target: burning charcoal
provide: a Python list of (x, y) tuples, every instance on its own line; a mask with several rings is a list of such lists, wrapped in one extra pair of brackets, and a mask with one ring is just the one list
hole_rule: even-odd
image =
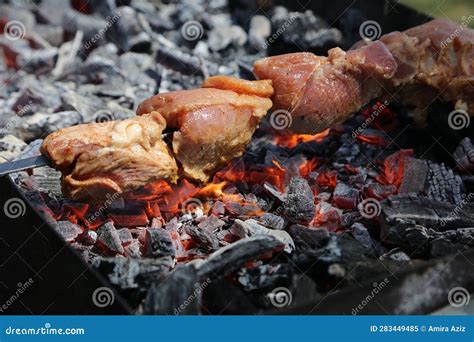
[(456, 149), (453, 155), (454, 159), (456, 163), (456, 168), (459, 172), (464, 173), (474, 172), (474, 145), (469, 137), (465, 137), (460, 143), (460, 144)]
[(124, 245), (125, 256), (131, 258), (140, 258), (142, 257), (141, 250), (141, 245), (139, 241), (137, 240), (133, 240), (129, 245), (125, 246)]
[(123, 254), (124, 252), (119, 235), (113, 223), (107, 222), (97, 230), (98, 235), (97, 242), (100, 246), (110, 252), (115, 253)]
[(202, 74), (200, 63), (198, 58), (185, 53), (179, 50), (165, 47), (161, 46), (156, 55), (156, 60), (159, 64), (171, 69), (187, 75), (198, 74), (198, 75)]
[(429, 173), (429, 169), (426, 161), (410, 157), (406, 157), (404, 160), (403, 176), (401, 184), (399, 189), (399, 193), (414, 193), (421, 194), (425, 189)]
[(98, 235), (97, 234), (94, 230), (87, 230), (84, 234), (82, 241), (85, 244), (89, 245), (93, 245), (96, 243)]
[(71, 242), (75, 240), (82, 232), (82, 230), (80, 226), (76, 224), (72, 223), (68, 221), (58, 221), (55, 227), (57, 232), (68, 242)]
[(340, 208), (348, 209), (352, 209), (356, 208), (357, 202), (359, 195), (359, 191), (351, 187), (340, 181), (337, 184), (333, 194), (333, 202)]
[(309, 252), (321, 248), (326, 245), (329, 240), (330, 236), (329, 232), (324, 228), (314, 229), (299, 225), (294, 225), (290, 227), (289, 232), (295, 242), (296, 250), (302, 253)]
[(308, 183), (305, 179), (297, 177), (293, 177), (290, 182), (287, 192), (285, 204), (286, 215), (292, 222), (303, 223), (311, 221), (315, 214), (315, 209), (314, 198), (312, 190)]
[(219, 249), (219, 242), (216, 236), (211, 231), (197, 227), (193, 225), (187, 225), (185, 228), (186, 233), (190, 235), (197, 244), (199, 249), (201, 248), (207, 251), (213, 251)]
[(144, 210), (140, 209), (130, 208), (125, 209), (121, 209), (117, 210), (113, 209), (110, 210), (109, 218), (113, 220), (113, 221), (117, 226), (126, 227), (140, 226), (144, 226), (148, 225), (149, 221), (148, 217)]
[(132, 234), (128, 228), (122, 228), (117, 231), (120, 239), (123, 246), (129, 245), (133, 240)]
[(266, 213), (259, 217), (259, 221), (264, 225), (270, 228), (274, 229), (281, 230), (285, 228), (286, 224), (285, 220), (281, 217), (277, 215), (275, 215), (271, 213)]
[(0, 163), (8, 160), (12, 160), (18, 156), (27, 146), (25, 142), (12, 135), (6, 135), (0, 138)]
[(156, 281), (149, 289), (145, 300), (141, 308), (144, 314), (177, 315), (200, 314), (201, 295), (205, 282), (199, 286), (199, 280), (194, 267), (186, 266), (178, 266), (166, 277), (159, 281)]
[(54, 132), (60, 129), (75, 125), (81, 123), (82, 119), (79, 113), (74, 111), (63, 111), (65, 112), (49, 113), (44, 113), (38, 112), (31, 116), (25, 117), (14, 130), (17, 136), (21, 137), (23, 140), (28, 141), (45, 137), (46, 135)]
[(381, 218), (382, 220), (382, 239), (389, 232), (391, 228), (397, 224), (396, 221), (398, 219), (409, 222), (413, 222), (422, 226), (431, 228), (436, 231), (441, 231), (462, 228), (474, 227), (474, 203), (466, 202), (462, 205), (456, 206), (451, 204), (430, 200), (425, 198), (402, 195), (397, 196), (392, 196), (388, 199), (382, 202)]
[(370, 250), (372, 250), (375, 246), (374, 247), (374, 242), (371, 237), (366, 227), (360, 223), (354, 223), (350, 228), (350, 230), (354, 237), (365, 247)]
[(213, 205), (212, 208), (212, 214), (218, 217), (224, 215), (225, 211), (225, 207), (224, 203), (220, 201), (216, 201)]
[(176, 257), (176, 251), (174, 246), (169, 232), (164, 229), (160, 229), (148, 228), (146, 230), (145, 245), (146, 255), (150, 257), (162, 257), (167, 256)]
[(114, 285), (122, 289), (137, 289), (151, 284), (156, 278), (167, 274), (173, 266), (173, 262), (171, 258), (167, 257), (154, 259), (144, 259), (118, 258), (107, 258), (99, 257), (94, 260), (92, 265), (101, 273)]
[(463, 182), (459, 175), (454, 174), (452, 170), (448, 168), (443, 164), (439, 164), (428, 162), (431, 172), (428, 181), (429, 187), (428, 185), (427, 193), (429, 198), (438, 201), (456, 204), (460, 203), (462, 200), (462, 192)]
[(225, 225), (225, 222), (221, 220), (216, 216), (214, 215), (210, 215), (203, 221), (198, 224), (198, 227), (201, 229), (208, 230), (206, 231), (212, 232), (218, 230), (223, 226)]
[(289, 234), (285, 231), (281, 230), (275, 230), (269, 229), (263, 226), (253, 219), (246, 220), (245, 222), (238, 219), (236, 219), (231, 229), (232, 233), (237, 236), (241, 238), (245, 238), (250, 236), (259, 235), (271, 235), (277, 239), (285, 245), (284, 252), (291, 253), (295, 248), (293, 240)]
[(257, 235), (251, 237), (242, 239), (226, 246), (211, 254), (197, 269), (198, 274), (201, 279), (211, 278), (212, 279), (223, 277), (241, 268), (246, 262), (283, 248), (283, 244), (279, 240), (272, 236), (266, 235)]

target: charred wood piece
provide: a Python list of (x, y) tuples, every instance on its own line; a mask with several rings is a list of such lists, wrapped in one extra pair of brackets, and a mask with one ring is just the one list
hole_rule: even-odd
[(123, 254), (124, 250), (118, 233), (113, 223), (111, 222), (107, 222), (98, 229), (97, 234), (98, 232), (97, 242), (99, 246), (105, 249), (110, 253), (116, 253)]
[(237, 270), (244, 265), (247, 261), (255, 259), (279, 249), (283, 249), (284, 245), (279, 240), (274, 237), (266, 235), (258, 235), (246, 238), (245, 238), (224, 247), (213, 253), (201, 264), (197, 266), (197, 272), (201, 280), (209, 278), (214, 279), (223, 277)]
[(285, 213), (289, 220), (296, 223), (304, 223), (309, 222), (313, 219), (315, 212), (314, 196), (311, 187), (305, 179), (298, 177), (293, 177), (288, 187), (285, 205)]
[(149, 228), (146, 230), (145, 241), (145, 249), (147, 257), (164, 257), (169, 256), (174, 258), (176, 255), (176, 250), (172, 241), (171, 235), (167, 230), (158, 228)]
[(474, 172), (474, 145), (469, 137), (465, 137), (460, 143), (460, 144), (456, 149), (453, 155), (454, 159), (456, 163), (456, 168), (459, 172), (464, 173)]

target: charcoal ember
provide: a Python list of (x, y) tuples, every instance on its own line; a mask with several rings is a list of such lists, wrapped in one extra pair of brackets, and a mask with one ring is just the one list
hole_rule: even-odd
[(86, 60), (85, 62), (68, 65), (56, 79), (63, 82), (69, 81), (73, 81), (78, 84), (86, 84), (90, 83), (101, 84), (114, 84), (120, 82), (123, 78), (118, 67), (105, 57), (103, 58), (97, 57), (95, 58)]
[(56, 225), (55, 226), (56, 231), (63, 237), (65, 241), (70, 242), (71, 242), (75, 241), (78, 236), (82, 233), (82, 228), (78, 225), (68, 221), (58, 221)]
[(219, 248), (219, 241), (215, 234), (211, 231), (204, 229), (198, 227), (188, 223), (185, 227), (185, 232), (191, 236), (198, 247), (206, 251), (210, 251), (211, 252)]
[(202, 290), (206, 287), (207, 281), (201, 284), (196, 271), (194, 267), (185, 265), (176, 267), (170, 274), (163, 278), (154, 282), (148, 291), (145, 300), (141, 307), (141, 311), (145, 314), (176, 315), (182, 315), (199, 314), (200, 312)]
[(292, 225), (289, 229), (289, 233), (292, 237), (295, 243), (296, 252), (303, 254), (319, 249), (326, 245), (330, 238), (330, 233), (324, 228), (320, 228), (316, 229), (310, 228), (300, 225)]
[(38, 112), (30, 116), (25, 117), (18, 122), (18, 126), (13, 129), (16, 135), (26, 141), (31, 141), (37, 139), (43, 138), (52, 133), (60, 129), (72, 126), (77, 124), (82, 123), (82, 117), (77, 111), (63, 111), (62, 112), (50, 113), (46, 113)]
[(335, 230), (340, 224), (341, 218), (343, 215), (342, 209), (337, 208), (333, 206), (329, 203), (324, 201), (320, 201), (316, 206), (316, 210), (317, 214), (315, 220), (311, 224), (316, 227), (323, 226), (331, 230)]
[(212, 232), (217, 231), (225, 225), (225, 222), (214, 215), (212, 214), (198, 224), (198, 228)]
[(298, 265), (305, 267), (309, 265), (313, 266), (315, 262), (327, 264), (338, 263), (346, 263), (353, 261), (361, 260), (371, 253), (370, 251), (359, 242), (347, 233), (336, 234), (334, 233), (329, 233), (324, 229), (312, 229), (297, 225), (290, 227), (290, 234), (294, 235), (296, 249), (291, 259)]
[(209, 278), (214, 279), (223, 277), (239, 269), (248, 261), (261, 257), (266, 254), (274, 252), (283, 249), (284, 245), (279, 240), (272, 236), (266, 235), (258, 235), (246, 238), (245, 238), (221, 248), (212, 254), (201, 264), (197, 268), (197, 272), (201, 280)]
[(98, 233), (97, 242), (99, 246), (111, 253), (116, 253), (123, 254), (124, 250), (119, 236), (117, 230), (112, 222), (107, 222), (98, 229), (97, 232)]
[(428, 164), (430, 168), (430, 174), (428, 180), (428, 186), (427, 191), (428, 198), (439, 201), (456, 204), (460, 203), (462, 201), (463, 185), (462, 178), (443, 164), (438, 164), (428, 161)]
[(139, 208), (127, 207), (123, 209), (112, 209), (112, 207), (109, 211), (108, 217), (113, 220), (116, 225), (122, 227), (147, 226), (149, 223), (148, 215), (147, 217), (145, 210)]
[(397, 220), (412, 221), (420, 225), (437, 231), (452, 230), (460, 228), (468, 228), (474, 226), (474, 203), (464, 200), (457, 206), (448, 203), (440, 202), (417, 196), (403, 195), (398, 195), (390, 197), (381, 203), (381, 224), (382, 240), (391, 227), (397, 224)]
[(61, 25), (67, 34), (68, 33), (73, 34), (79, 31), (82, 31), (84, 35), (84, 42), (90, 42), (99, 44), (104, 41), (104, 35), (99, 32), (107, 27), (107, 21), (97, 16), (86, 15), (72, 9), (65, 12), (63, 16)]
[(119, 19), (116, 24), (120, 34), (115, 35), (119, 43), (119, 47), (126, 51), (149, 52), (151, 45), (151, 36), (146, 32), (144, 32), (137, 15), (137, 11), (133, 8), (128, 6), (121, 6), (119, 10)]
[(156, 258), (152, 259), (148, 258), (137, 259), (127, 258), (118, 258), (120, 257), (110, 258), (98, 257), (93, 261), (92, 266), (105, 276), (113, 285), (118, 286), (121, 290), (142, 288), (152, 283), (157, 278), (167, 274), (173, 266), (173, 262), (170, 257)]
[(135, 239), (128, 245), (124, 246), (125, 256), (131, 258), (141, 258), (142, 256), (141, 249), (141, 245), (139, 241)]
[(38, 112), (44, 112), (49, 113), (56, 112), (62, 107), (61, 95), (61, 90), (53, 84), (44, 81), (31, 78), (25, 78), (20, 83), (21, 88), (17, 98), (11, 108), (21, 116), (32, 114)]
[(394, 185), (383, 185), (377, 182), (376, 182), (369, 184), (367, 187), (367, 194), (369, 198), (374, 198), (378, 200), (382, 200), (386, 198), (391, 195), (393, 195), (397, 193), (397, 187)]
[(207, 42), (211, 50), (215, 51), (215, 52), (223, 50), (227, 48), (231, 45), (235, 47), (239, 47), (244, 45), (247, 41), (247, 34), (240, 26), (234, 25), (229, 26), (219, 27), (212, 30), (209, 33)]
[(85, 96), (72, 91), (67, 91), (61, 95), (64, 110), (69, 111), (75, 111), (79, 113), (81, 117), (81, 123), (86, 123), (95, 122), (96, 117), (95, 114), (96, 113), (104, 108), (104, 104), (102, 100), (96, 96), (89, 95)]
[(291, 282), (293, 274), (293, 270), (289, 264), (278, 264), (276, 265), (263, 265), (251, 268), (242, 268), (237, 274), (237, 281), (241, 284), (243, 289), (247, 292), (256, 290), (271, 289), (281, 286), (288, 286)]
[(357, 202), (359, 195), (359, 191), (356, 189), (349, 186), (341, 181), (338, 181), (335, 189), (333, 193), (333, 203), (337, 205), (340, 208), (348, 209), (352, 209), (356, 208)]
[(132, 234), (128, 228), (122, 228), (117, 231), (121, 242), (123, 246), (129, 245), (133, 240)]
[(198, 57), (190, 55), (179, 50), (174, 49), (163, 46), (159, 48), (156, 54), (156, 60), (159, 64), (171, 69), (179, 72), (186, 75), (191, 75), (195, 74), (202, 75), (202, 70), (200, 66), (200, 62)]
[(404, 160), (403, 176), (402, 181), (399, 188), (399, 193), (415, 193), (420, 194), (425, 191), (427, 184), (430, 170), (426, 161), (410, 157), (405, 157)]
[(280, 216), (270, 213), (266, 213), (264, 214), (258, 218), (261, 223), (267, 227), (274, 229), (281, 230), (285, 228), (286, 227), (286, 223), (284, 219)]
[(58, 47), (63, 43), (64, 33), (64, 29), (62, 28), (63, 27), (44, 24), (37, 24), (35, 27), (35, 31), (40, 37), (53, 46)]
[(399, 246), (401, 248), (412, 256), (425, 257), (428, 255), (430, 247), (430, 242), (435, 234), (437, 232), (432, 229), (416, 224), (414, 220), (400, 219), (396, 218), (389, 226), (382, 227), (382, 237), (381, 235), (382, 242)]
[(27, 146), (27, 144), (13, 135), (6, 135), (0, 138), (0, 162), (4, 162), (9, 160), (13, 160), (15, 158), (20, 155)]
[(96, 243), (98, 235), (96, 231), (92, 230), (89, 230), (85, 231), (81, 241), (82, 242), (87, 245), (93, 245)]
[(293, 240), (289, 234), (285, 231), (281, 230), (275, 230), (267, 228), (262, 225), (257, 221), (253, 219), (249, 219), (245, 221), (243, 221), (236, 219), (231, 229), (232, 233), (242, 239), (248, 237), (256, 235), (269, 235), (274, 237), (278, 240), (285, 245), (284, 250), (285, 252), (290, 253), (295, 249), (295, 245)]
[(265, 48), (267, 44), (267, 40), (271, 33), (271, 23), (268, 18), (262, 15), (255, 15), (250, 19), (249, 36), (249, 42), (251, 46), (255, 49), (259, 51), (263, 48)]
[(148, 228), (146, 230), (145, 243), (145, 247), (146, 255), (150, 257), (159, 257), (170, 256), (174, 258), (176, 255), (176, 250), (171, 237), (170, 233), (164, 229), (160, 229)]
[(293, 177), (291, 180), (287, 191), (285, 205), (285, 213), (288, 219), (297, 223), (305, 223), (311, 221), (315, 214), (314, 196), (311, 187), (305, 179), (298, 177)]
[(431, 243), (431, 256), (436, 257), (440, 257), (453, 254), (457, 254), (474, 246), (474, 228), (462, 228), (457, 230), (447, 231), (434, 238)]
[(366, 248), (370, 250), (372, 250), (375, 246), (374, 242), (371, 237), (367, 229), (363, 224), (359, 223), (354, 223), (350, 228), (350, 230), (352, 234), (355, 238), (357, 240)]
[(17, 60), (17, 65), (25, 71), (32, 74), (44, 74), (50, 72), (55, 66), (56, 61), (58, 54), (58, 48), (49, 48), (47, 49), (37, 50), (33, 50), (26, 54), (21, 54)]
[(221, 216), (225, 214), (225, 207), (224, 203), (220, 201), (216, 201), (213, 205), (212, 208), (212, 212), (213, 216), (217, 216), (215, 217)]
[(460, 143), (453, 153), (453, 157), (456, 164), (456, 169), (461, 173), (466, 173), (466, 174), (474, 172), (474, 146), (471, 139), (469, 137), (465, 137)]

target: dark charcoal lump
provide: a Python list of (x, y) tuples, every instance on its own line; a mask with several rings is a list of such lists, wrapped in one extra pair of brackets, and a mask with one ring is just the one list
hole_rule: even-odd
[(102, 226), (98, 229), (97, 234), (98, 232), (97, 242), (101, 247), (106, 249), (109, 253), (116, 253), (123, 254), (124, 250), (119, 236), (117, 230), (112, 222), (107, 222)]
[(311, 188), (306, 179), (298, 177), (293, 177), (290, 182), (287, 192), (285, 204), (285, 211), (286, 215), (291, 222), (302, 223), (310, 222), (314, 218), (315, 212), (314, 196)]
[(259, 217), (259, 221), (264, 225), (267, 227), (274, 229), (281, 230), (285, 228), (286, 224), (285, 220), (280, 216), (270, 213), (266, 213)]
[(191, 224), (190, 225), (186, 225), (185, 229), (186, 233), (190, 235), (196, 243), (198, 248), (200, 248), (206, 251), (210, 251), (211, 252), (219, 248), (219, 241), (214, 233), (205, 229), (200, 228)]
[(263, 265), (252, 268), (244, 268), (238, 272), (237, 279), (245, 291), (249, 291), (266, 289), (272, 289), (279, 286), (288, 286), (291, 282), (293, 271), (292, 267), (288, 264), (280, 264), (276, 265)]
[(178, 266), (167, 276), (162, 279), (156, 281), (149, 289), (144, 302), (141, 307), (141, 311), (145, 314), (178, 315), (200, 314), (201, 298), (202, 291), (207, 283), (200, 284), (196, 271), (193, 266), (184, 266)]
[(171, 238), (170, 234), (167, 230), (159, 228), (149, 228), (146, 230), (145, 241), (145, 247), (146, 255), (150, 257), (162, 257), (167, 256), (176, 257), (176, 251)]

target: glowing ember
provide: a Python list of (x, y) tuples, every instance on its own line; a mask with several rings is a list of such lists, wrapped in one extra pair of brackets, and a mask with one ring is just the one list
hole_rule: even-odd
[(300, 143), (305, 143), (313, 141), (317, 142), (321, 142), (331, 133), (329, 128), (321, 132), (314, 135), (301, 134), (281, 135), (276, 135), (273, 141), (276, 145), (289, 148), (292, 148), (296, 146)]

